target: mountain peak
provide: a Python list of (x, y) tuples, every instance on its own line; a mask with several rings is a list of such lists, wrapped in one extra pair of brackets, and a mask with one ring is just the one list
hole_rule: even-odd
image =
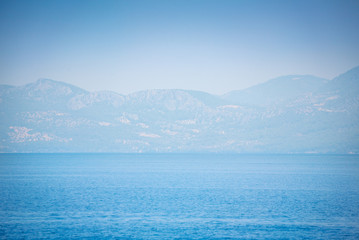
[(50, 84), (61, 83), (54, 80), (46, 78), (39, 78), (36, 82), (36, 84)]
[(28, 84), (23, 87), (25, 91), (29, 92), (31, 94), (49, 94), (57, 96), (60, 95), (71, 95), (84, 93), (88, 92), (85, 90), (80, 88), (73, 85), (58, 81), (57, 81), (50, 79), (43, 78), (39, 79), (35, 82)]

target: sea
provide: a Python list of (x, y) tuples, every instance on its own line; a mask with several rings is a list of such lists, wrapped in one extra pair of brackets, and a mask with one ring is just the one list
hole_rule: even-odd
[(77, 154), (0, 154), (0, 239), (359, 239), (359, 155), (319, 155), (315, 154), (289, 155), (203, 154)]

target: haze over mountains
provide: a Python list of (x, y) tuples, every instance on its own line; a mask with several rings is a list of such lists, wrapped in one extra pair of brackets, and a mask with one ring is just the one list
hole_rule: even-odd
[(359, 153), (359, 66), (331, 80), (305, 75), (295, 75), (276, 78), (244, 90), (230, 92), (222, 96), (216, 96), (204, 92), (172, 89), (168, 90), (152, 90), (136, 92), (128, 95), (123, 95), (110, 91), (90, 92), (75, 86), (61, 82), (45, 79), (19, 87), (0, 85), (0, 103), (1, 133), (0, 152), (228, 152), (251, 153)]

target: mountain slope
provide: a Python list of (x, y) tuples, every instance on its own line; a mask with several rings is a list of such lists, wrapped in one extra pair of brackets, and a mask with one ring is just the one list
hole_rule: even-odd
[(228, 93), (223, 96), (223, 98), (229, 101), (239, 104), (255, 106), (266, 106), (276, 104), (282, 104), (302, 95), (308, 94), (317, 90), (325, 85), (328, 81), (324, 79), (313, 76), (307, 75), (292, 75), (288, 76), (285, 76), (272, 79), (266, 82), (249, 88), (244, 90), (234, 91)]
[(358, 66), (342, 74), (335, 78), (318, 91), (320, 93), (329, 93), (338, 94), (344, 97), (357, 97), (357, 94), (359, 90), (359, 66)]
[(312, 76), (287, 76), (271, 80), (266, 83), (238, 92), (234, 91), (222, 97), (212, 95), (204, 92), (172, 89), (166, 90), (150, 90), (133, 93), (125, 96), (111, 91), (90, 92), (66, 83), (49, 80), (42, 80), (20, 87), (0, 85), (0, 151), (5, 152), (235, 152), (258, 153), (303, 153), (307, 152), (328, 153), (359, 153), (359, 91), (356, 83), (359, 81), (359, 68), (355, 68), (330, 81)]

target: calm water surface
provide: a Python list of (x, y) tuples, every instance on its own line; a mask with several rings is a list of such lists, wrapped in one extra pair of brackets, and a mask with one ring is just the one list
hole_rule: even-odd
[(0, 154), (0, 238), (5, 239), (75, 239), (107, 238), (128, 239), (359, 239), (359, 155), (227, 155), (191, 154)]

